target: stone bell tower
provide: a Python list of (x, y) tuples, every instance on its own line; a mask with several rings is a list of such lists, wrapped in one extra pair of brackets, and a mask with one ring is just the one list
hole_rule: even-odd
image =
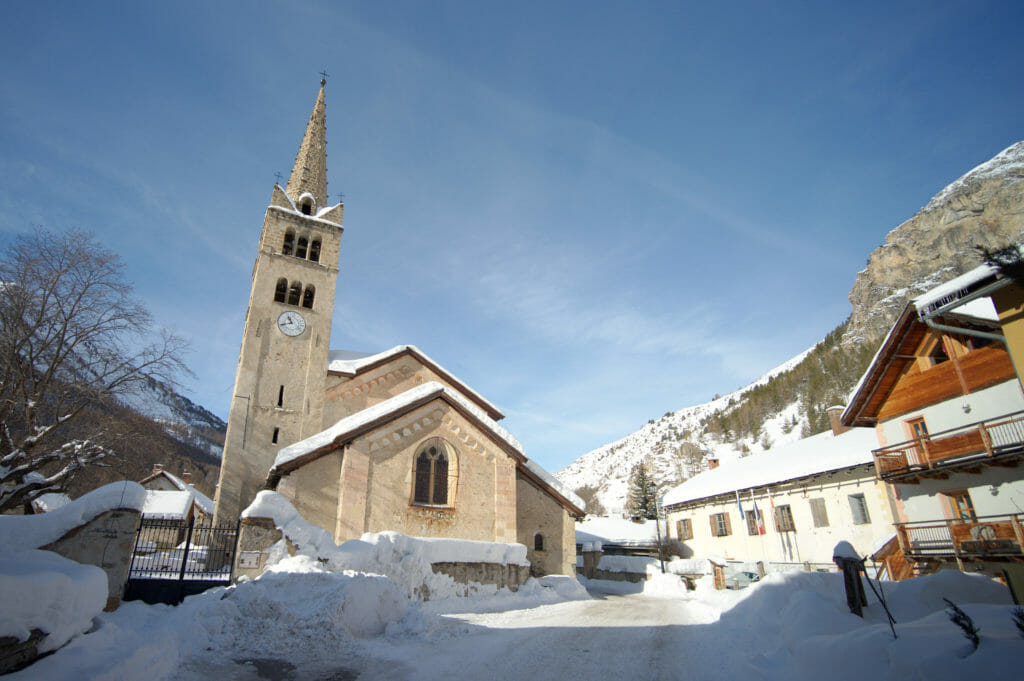
[(266, 212), (254, 269), (216, 496), (215, 522), (233, 522), (263, 487), (277, 450), (322, 430), (322, 417), (342, 225), (343, 204), (328, 206), (326, 171), (325, 79), (322, 84), (285, 189), (276, 184)]

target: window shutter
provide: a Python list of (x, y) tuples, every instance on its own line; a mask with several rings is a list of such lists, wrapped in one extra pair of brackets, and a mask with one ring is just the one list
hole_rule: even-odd
[(711, 514), (709, 517), (710, 522), (711, 536), (715, 537), (719, 536), (717, 527), (716, 522), (716, 514)]
[(725, 535), (731, 535), (732, 531), (731, 528), (730, 515), (727, 511), (725, 514), (724, 512), (725, 526), (726, 530)]

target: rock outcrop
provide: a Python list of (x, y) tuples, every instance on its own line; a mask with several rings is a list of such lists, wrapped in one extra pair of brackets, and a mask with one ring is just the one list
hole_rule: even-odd
[(975, 267), (982, 262), (975, 246), (996, 247), (1024, 239), (1024, 142), (1018, 142), (946, 187), (915, 215), (889, 233), (884, 244), (871, 254), (866, 268), (859, 273), (849, 298), (853, 307), (849, 324), (843, 338), (844, 345), (874, 340), (885, 334), (909, 300), (924, 291)]

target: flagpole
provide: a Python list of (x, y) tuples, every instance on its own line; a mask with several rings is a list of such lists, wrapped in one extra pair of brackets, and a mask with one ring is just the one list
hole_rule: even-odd
[[(740, 526), (747, 529), (746, 518), (743, 509), (739, 489), (735, 490), (737, 504), (739, 509), (740, 521)], [(748, 539), (749, 535), (749, 529), (744, 535), (744, 550), (745, 556), (744, 563), (748, 559), (751, 554), (749, 552), (749, 543)]]
[(765, 570), (767, 574), (767, 563), (768, 563), (765, 543), (766, 529), (764, 523), (763, 516), (757, 507), (753, 487), (750, 491), (751, 497), (751, 501), (755, 515), (755, 519), (758, 524), (758, 535), (759, 541), (762, 551), (762, 555), (765, 566)]

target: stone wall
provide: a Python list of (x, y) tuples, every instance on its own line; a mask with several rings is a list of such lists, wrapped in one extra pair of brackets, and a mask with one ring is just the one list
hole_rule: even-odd
[(456, 583), (463, 584), (477, 583), (495, 586), (515, 591), (530, 578), (530, 567), (523, 565), (483, 563), (443, 562), (431, 564), (432, 569), (435, 573), (447, 575), (453, 579)]
[(39, 548), (50, 551), (79, 563), (97, 566), (106, 572), (108, 579), (108, 596), (105, 610), (111, 611), (119, 606), (127, 579), (135, 540), (141, 516), (138, 510), (131, 509), (115, 509), (102, 513), (83, 525), (69, 532), (58, 540)]

